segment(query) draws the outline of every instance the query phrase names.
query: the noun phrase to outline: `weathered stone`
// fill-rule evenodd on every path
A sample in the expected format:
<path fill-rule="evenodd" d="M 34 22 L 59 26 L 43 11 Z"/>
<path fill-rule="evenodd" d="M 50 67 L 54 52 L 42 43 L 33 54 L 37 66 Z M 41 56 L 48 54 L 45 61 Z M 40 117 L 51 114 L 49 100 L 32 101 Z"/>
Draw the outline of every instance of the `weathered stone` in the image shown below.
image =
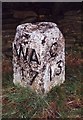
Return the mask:
<path fill-rule="evenodd" d="M 34 24 L 29 23 L 23 24 L 18 26 L 16 31 L 16 35 L 13 44 L 13 72 L 14 70 L 13 77 L 14 77 L 13 80 L 14 84 L 19 84 L 24 87 L 30 86 L 33 89 L 38 93 L 46 93 L 54 86 L 59 85 L 65 81 L 65 43 L 64 38 L 62 34 L 55 23 L 49 22 L 42 22 Z"/>

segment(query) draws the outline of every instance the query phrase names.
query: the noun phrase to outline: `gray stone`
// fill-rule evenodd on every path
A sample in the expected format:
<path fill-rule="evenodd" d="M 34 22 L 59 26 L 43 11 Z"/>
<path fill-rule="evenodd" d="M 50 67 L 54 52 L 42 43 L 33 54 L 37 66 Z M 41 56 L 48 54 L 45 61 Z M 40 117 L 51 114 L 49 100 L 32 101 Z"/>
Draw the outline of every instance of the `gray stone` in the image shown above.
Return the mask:
<path fill-rule="evenodd" d="M 53 86 L 59 85 L 65 81 L 65 41 L 63 36 L 61 32 L 58 28 L 56 24 L 51 22 L 41 22 L 34 24 L 28 23 L 20 25 L 17 27 L 16 34 L 13 44 L 13 72 L 14 70 L 13 76 L 13 80 L 14 84 L 19 84 L 24 87 L 30 86 L 28 87 L 30 87 L 38 93 L 46 93 L 50 91 Z"/>

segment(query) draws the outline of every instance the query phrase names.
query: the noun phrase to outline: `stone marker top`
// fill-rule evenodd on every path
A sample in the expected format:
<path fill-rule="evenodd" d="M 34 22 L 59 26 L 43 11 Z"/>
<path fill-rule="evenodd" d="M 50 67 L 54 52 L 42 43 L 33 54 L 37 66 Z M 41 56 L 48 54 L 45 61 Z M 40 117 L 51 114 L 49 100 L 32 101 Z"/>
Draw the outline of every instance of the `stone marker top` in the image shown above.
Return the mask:
<path fill-rule="evenodd" d="M 58 85 L 64 82 L 65 78 L 65 44 L 64 39 L 62 34 L 55 23 L 49 22 L 40 22 L 35 24 L 29 23 L 23 24 L 18 26 L 16 31 L 16 35 L 13 44 L 13 62 L 14 74 L 14 78 L 13 82 L 16 84 L 18 83 L 23 86 L 29 86 L 37 92 L 42 93 L 46 93 L 54 86 L 58 84 Z"/>
<path fill-rule="evenodd" d="M 59 29 L 58 29 L 56 24 L 51 22 L 39 22 L 41 23 L 31 24 L 33 23 L 28 23 L 20 25 L 17 27 L 17 33 L 19 34 L 16 34 L 16 39 L 15 39 L 17 42 L 17 38 L 22 37 L 23 36 L 27 38 L 28 37 L 29 38 L 31 34 L 32 38 L 35 36 L 39 37 L 40 35 L 40 39 L 42 37 L 42 39 L 39 40 L 42 40 L 44 38 L 42 36 L 45 35 L 43 36 L 48 36 L 49 33 L 49 37 L 52 38 L 52 37 L 57 38 L 59 37 L 59 31 L 60 33 Z M 19 39 L 22 40 L 24 41 L 24 39 Z"/>

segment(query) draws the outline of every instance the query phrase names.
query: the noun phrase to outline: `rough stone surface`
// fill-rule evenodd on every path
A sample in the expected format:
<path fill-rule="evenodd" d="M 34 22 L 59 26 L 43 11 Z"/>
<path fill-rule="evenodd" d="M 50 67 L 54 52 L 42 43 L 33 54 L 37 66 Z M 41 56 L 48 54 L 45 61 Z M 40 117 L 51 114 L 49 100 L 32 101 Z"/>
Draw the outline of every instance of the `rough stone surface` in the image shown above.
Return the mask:
<path fill-rule="evenodd" d="M 14 70 L 13 77 L 14 77 L 13 80 L 14 84 L 19 84 L 24 87 L 30 86 L 33 89 L 38 93 L 46 93 L 54 86 L 59 85 L 65 81 L 65 43 L 64 38 L 62 34 L 55 23 L 49 22 L 41 22 L 34 24 L 28 23 L 20 25 L 17 28 L 15 38 L 13 44 L 13 72 Z"/>

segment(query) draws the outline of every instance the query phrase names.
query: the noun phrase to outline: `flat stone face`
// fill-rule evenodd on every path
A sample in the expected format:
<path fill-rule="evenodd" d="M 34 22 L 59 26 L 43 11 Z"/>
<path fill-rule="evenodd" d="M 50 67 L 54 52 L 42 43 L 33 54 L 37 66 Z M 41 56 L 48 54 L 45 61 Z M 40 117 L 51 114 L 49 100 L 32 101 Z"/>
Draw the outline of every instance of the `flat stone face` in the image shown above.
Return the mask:
<path fill-rule="evenodd" d="M 14 84 L 19 84 L 24 87 L 30 86 L 28 87 L 30 87 L 38 93 L 46 93 L 51 90 L 52 87 L 58 85 L 59 85 L 65 81 L 65 42 L 62 34 L 55 23 L 47 22 L 41 22 L 34 24 L 28 23 L 20 25 L 17 28 L 15 38 L 13 44 L 13 72 L 14 70 L 13 77 L 14 77 L 13 80 Z"/>

